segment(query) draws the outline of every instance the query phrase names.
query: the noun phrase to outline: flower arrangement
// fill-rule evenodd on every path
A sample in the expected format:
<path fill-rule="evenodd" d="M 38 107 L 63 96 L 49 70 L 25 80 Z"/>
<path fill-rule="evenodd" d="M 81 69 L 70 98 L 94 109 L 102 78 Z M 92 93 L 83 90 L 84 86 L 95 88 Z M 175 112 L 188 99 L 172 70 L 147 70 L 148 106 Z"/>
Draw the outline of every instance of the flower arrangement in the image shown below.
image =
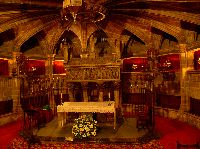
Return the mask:
<path fill-rule="evenodd" d="M 85 115 L 81 115 L 79 118 L 75 119 L 75 122 L 72 128 L 72 135 L 73 133 L 76 138 L 80 138 L 80 139 L 92 136 L 96 136 L 96 132 L 97 128 L 96 129 L 97 122 L 98 121 L 94 120 L 91 114 L 87 115 L 83 114 Z"/>

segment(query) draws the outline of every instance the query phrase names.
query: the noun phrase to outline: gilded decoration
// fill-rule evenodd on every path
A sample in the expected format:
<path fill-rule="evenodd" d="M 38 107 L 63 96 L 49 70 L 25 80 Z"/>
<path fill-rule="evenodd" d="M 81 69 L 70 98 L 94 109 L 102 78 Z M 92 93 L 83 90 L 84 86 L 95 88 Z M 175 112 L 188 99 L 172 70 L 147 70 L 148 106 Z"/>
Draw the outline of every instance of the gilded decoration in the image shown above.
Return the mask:
<path fill-rule="evenodd" d="M 119 80 L 120 78 L 120 67 L 118 66 L 112 66 L 106 65 L 108 66 L 103 65 L 97 66 L 97 65 L 95 66 L 88 67 L 80 66 L 68 67 L 66 71 L 67 71 L 66 79 L 72 81 L 82 81 L 87 80 L 85 81 L 92 80 L 90 81 L 101 80 Z"/>
<path fill-rule="evenodd" d="M 112 80 L 120 80 L 120 60 L 114 57 L 104 57 L 100 58 L 91 59 L 87 58 L 72 58 L 66 66 L 65 65 L 66 71 L 66 79 L 70 81 L 88 81 L 105 80 L 103 81 Z"/>
<path fill-rule="evenodd" d="M 83 65 L 87 66 L 85 65 L 89 66 L 98 64 L 101 65 L 107 64 L 120 65 L 120 62 L 121 60 L 112 55 L 111 56 L 107 56 L 95 58 L 96 59 L 90 58 L 92 59 L 84 58 L 73 58 L 70 60 L 68 64 L 70 64 L 66 67 L 70 66 L 68 67 L 75 65 Z"/>

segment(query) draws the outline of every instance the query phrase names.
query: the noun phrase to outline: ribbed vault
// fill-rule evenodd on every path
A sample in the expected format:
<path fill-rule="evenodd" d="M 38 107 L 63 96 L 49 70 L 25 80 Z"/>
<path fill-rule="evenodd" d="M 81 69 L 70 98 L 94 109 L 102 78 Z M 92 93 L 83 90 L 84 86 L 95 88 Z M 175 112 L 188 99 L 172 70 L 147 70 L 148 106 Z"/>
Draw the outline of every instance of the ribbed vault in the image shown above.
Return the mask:
<path fill-rule="evenodd" d="M 63 21 L 61 16 L 62 6 L 62 0 L 52 0 L 48 1 L 42 0 L 0 0 L 0 55 L 12 55 L 12 52 L 26 52 L 31 58 L 31 55 L 42 57 L 39 53 L 43 53 L 43 58 L 50 54 L 56 54 L 62 41 L 63 35 L 66 31 L 71 31 L 77 36 L 73 40 L 75 45 L 79 44 L 76 49 L 75 53 L 85 53 L 91 46 L 90 42 L 93 34 L 98 31 L 102 31 L 107 35 L 106 40 L 113 53 L 113 50 L 119 53 L 127 53 L 123 50 L 130 50 L 129 55 L 120 55 L 120 57 L 127 57 L 144 55 L 147 49 L 151 48 L 160 49 L 160 52 L 165 53 L 167 52 L 180 51 L 174 49 L 179 47 L 179 44 L 188 44 L 189 49 L 190 49 L 200 46 L 200 3 L 196 0 L 181 1 L 179 0 L 164 1 L 156 0 L 89 0 L 84 1 L 86 6 L 93 3 L 104 8 L 103 13 L 106 17 L 100 21 L 91 23 L 75 22 L 66 19 Z M 174 38 L 170 46 L 174 45 L 173 50 L 170 51 L 166 44 L 167 40 L 166 35 Z M 5 40 L 5 36 L 12 36 L 12 38 Z M 136 41 L 136 37 L 142 41 L 140 42 Z M 33 38 L 39 44 L 34 44 Z M 124 34 L 124 30 L 130 33 L 128 34 Z M 33 53 L 39 50 L 43 51 L 38 53 Z M 25 46 L 26 44 L 26 51 L 22 50 Z M 29 43 L 30 48 L 27 47 L 27 43 Z M 93 38 L 94 42 L 97 37 Z M 38 50 L 34 50 L 35 47 Z"/>

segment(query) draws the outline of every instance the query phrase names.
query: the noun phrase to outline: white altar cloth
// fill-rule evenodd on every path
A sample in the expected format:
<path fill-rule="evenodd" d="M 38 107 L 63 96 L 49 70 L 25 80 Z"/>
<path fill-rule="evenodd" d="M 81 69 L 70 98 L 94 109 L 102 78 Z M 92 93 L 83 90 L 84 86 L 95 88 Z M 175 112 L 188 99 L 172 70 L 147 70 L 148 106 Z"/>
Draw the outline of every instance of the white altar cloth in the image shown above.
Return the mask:
<path fill-rule="evenodd" d="M 57 108 L 58 118 L 59 126 L 63 126 L 66 120 L 66 114 L 64 113 L 71 112 L 85 112 L 102 113 L 113 113 L 114 115 L 114 130 L 116 126 L 116 117 L 115 102 L 113 101 L 106 101 L 104 102 L 65 102 L 61 105 L 58 105 Z"/>

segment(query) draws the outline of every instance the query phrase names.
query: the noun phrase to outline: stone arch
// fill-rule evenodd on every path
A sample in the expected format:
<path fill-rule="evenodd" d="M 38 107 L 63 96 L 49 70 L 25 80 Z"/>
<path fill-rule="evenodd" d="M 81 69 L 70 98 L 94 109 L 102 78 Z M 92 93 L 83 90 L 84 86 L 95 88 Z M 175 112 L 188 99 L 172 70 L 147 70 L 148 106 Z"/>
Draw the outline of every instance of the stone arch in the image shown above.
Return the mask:
<path fill-rule="evenodd" d="M 164 32 L 168 33 L 169 35 L 173 36 L 177 39 L 179 43 L 184 42 L 185 42 L 185 38 L 183 34 L 182 33 L 182 29 L 178 27 L 173 26 L 168 24 L 160 23 L 162 22 L 152 21 L 152 27 L 154 27 L 158 29 L 163 31 Z"/>
<path fill-rule="evenodd" d="M 110 45 L 107 39 L 108 39 L 108 37 L 107 33 L 102 30 L 97 30 L 94 32 L 93 33 L 91 38 L 96 38 L 95 43 L 93 43 L 94 45 L 96 55 L 98 55 L 98 57 L 103 57 L 107 54 L 111 54 L 112 52 L 112 48 L 111 50 Z"/>
<path fill-rule="evenodd" d="M 45 24 L 41 22 L 43 21 L 40 20 L 38 21 L 34 21 L 32 25 L 28 27 L 26 25 L 26 24 L 22 26 L 18 33 L 19 35 L 15 40 L 15 44 L 18 50 L 19 50 L 21 46 L 22 46 L 24 42 L 28 40 L 29 38 L 34 36 L 34 35 L 48 27 L 49 27 L 49 25 L 53 26 L 54 23 L 58 21 L 59 20 L 53 20 Z M 24 27 L 28 29 L 24 30 L 25 29 L 23 29 Z M 26 34 L 23 33 L 26 32 Z M 28 33 L 27 31 L 28 30 Z"/>
<path fill-rule="evenodd" d="M 129 23 L 126 23 L 125 25 L 125 29 L 129 31 L 133 34 L 139 38 L 146 44 L 148 44 L 150 42 L 151 38 L 149 35 L 150 35 L 149 31 L 142 29 L 141 28 L 136 26 Z"/>
<path fill-rule="evenodd" d="M 61 46 L 56 48 L 59 48 L 57 52 L 55 53 L 59 53 L 63 55 L 61 56 L 63 56 L 69 60 L 70 59 L 73 57 L 74 58 L 80 58 L 80 54 L 81 44 L 79 39 L 77 35 L 73 31 L 69 30 L 65 30 L 57 42 L 57 46 Z"/>

